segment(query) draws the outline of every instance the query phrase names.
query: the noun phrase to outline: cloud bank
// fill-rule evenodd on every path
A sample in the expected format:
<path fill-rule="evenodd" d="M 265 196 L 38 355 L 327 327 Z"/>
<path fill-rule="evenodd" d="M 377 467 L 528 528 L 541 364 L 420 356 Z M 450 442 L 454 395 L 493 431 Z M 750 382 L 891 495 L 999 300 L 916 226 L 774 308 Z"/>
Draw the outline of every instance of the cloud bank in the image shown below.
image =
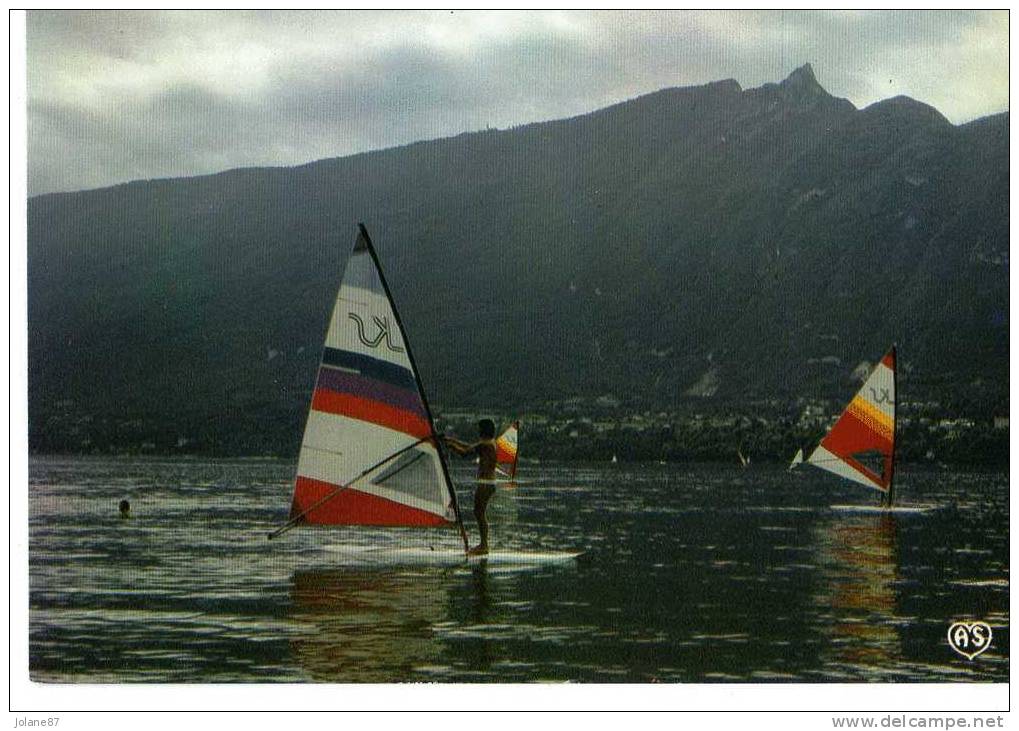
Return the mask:
<path fill-rule="evenodd" d="M 475 130 L 571 116 L 660 89 L 734 78 L 745 88 L 780 80 L 800 64 L 810 61 L 822 86 L 861 107 L 901 93 L 935 106 L 955 124 L 1008 109 L 1008 12 L 600 11 L 413 12 L 397 11 L 159 11 L 29 11 L 27 25 L 29 194 L 104 186 L 136 179 L 204 174 L 242 166 L 291 165 Z"/>

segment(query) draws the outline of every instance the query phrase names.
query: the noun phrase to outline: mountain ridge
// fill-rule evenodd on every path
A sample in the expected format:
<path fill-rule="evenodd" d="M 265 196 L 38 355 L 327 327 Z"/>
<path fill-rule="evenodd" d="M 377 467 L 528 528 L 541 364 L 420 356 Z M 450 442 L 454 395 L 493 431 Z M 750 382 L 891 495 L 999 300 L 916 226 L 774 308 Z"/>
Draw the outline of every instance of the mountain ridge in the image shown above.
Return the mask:
<path fill-rule="evenodd" d="M 105 190 L 127 186 L 181 180 L 191 180 L 228 175 L 239 172 L 298 169 L 325 163 L 394 151 L 470 136 L 509 131 L 536 126 L 571 121 L 599 114 L 644 99 L 679 91 L 716 89 L 741 93 L 795 88 L 803 82 L 817 88 L 818 95 L 845 104 L 855 110 L 862 111 L 898 99 L 931 110 L 947 124 L 957 129 L 1008 115 L 1008 110 L 994 113 L 956 124 L 949 121 L 935 108 L 905 95 L 899 95 L 881 100 L 859 109 L 845 98 L 832 96 L 817 80 L 810 63 L 805 63 L 780 82 L 768 82 L 760 86 L 743 89 L 738 80 L 731 78 L 722 79 L 689 86 L 671 86 L 648 92 L 600 108 L 570 116 L 520 124 L 505 128 L 494 128 L 464 131 L 446 136 L 415 141 L 338 156 L 333 156 L 287 165 L 256 165 L 232 167 L 219 171 L 189 176 L 177 176 L 134 179 L 94 188 L 47 192 L 29 196 L 29 200 L 50 196 L 57 196 Z M 800 78 L 808 79 L 801 83 Z"/>
<path fill-rule="evenodd" d="M 329 308 L 358 220 L 372 232 L 431 397 L 440 403 L 503 405 L 511 409 L 574 397 L 624 394 L 634 408 L 650 402 L 682 407 L 842 394 L 853 366 L 900 341 L 906 392 L 983 412 L 1007 397 L 1008 113 L 979 124 L 942 125 L 917 102 L 857 108 L 820 90 L 809 64 L 780 83 L 744 90 L 734 81 L 667 89 L 575 117 L 461 135 L 283 168 L 241 168 L 206 176 L 127 183 L 103 189 L 41 196 L 29 199 L 30 426 L 35 446 L 76 419 L 121 423 L 143 422 L 228 441 L 234 431 L 252 438 L 269 423 L 289 449 L 299 438 Z"/>

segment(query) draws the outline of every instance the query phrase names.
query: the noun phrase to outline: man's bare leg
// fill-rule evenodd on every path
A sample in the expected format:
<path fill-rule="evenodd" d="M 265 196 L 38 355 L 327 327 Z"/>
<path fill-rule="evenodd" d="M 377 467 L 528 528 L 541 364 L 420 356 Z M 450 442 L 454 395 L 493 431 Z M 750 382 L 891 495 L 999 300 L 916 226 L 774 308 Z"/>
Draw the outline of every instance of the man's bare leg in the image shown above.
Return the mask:
<path fill-rule="evenodd" d="M 480 542 L 478 546 L 469 550 L 467 555 L 486 555 L 489 551 L 488 539 L 489 533 L 489 527 L 486 514 L 488 504 L 495 490 L 495 485 L 481 484 L 476 488 L 474 507 L 474 513 L 478 526 L 480 537 Z"/>

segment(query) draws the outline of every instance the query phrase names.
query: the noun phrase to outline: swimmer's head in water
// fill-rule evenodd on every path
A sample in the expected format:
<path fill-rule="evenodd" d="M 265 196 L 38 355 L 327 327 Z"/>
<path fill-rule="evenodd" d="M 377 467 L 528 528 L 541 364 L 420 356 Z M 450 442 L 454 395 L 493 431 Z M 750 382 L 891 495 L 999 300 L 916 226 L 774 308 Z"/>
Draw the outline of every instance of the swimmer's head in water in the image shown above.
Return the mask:
<path fill-rule="evenodd" d="M 127 515 L 130 510 L 130 503 L 126 500 L 122 500 L 119 504 L 119 510 L 121 515 Z"/>
<path fill-rule="evenodd" d="M 479 435 L 484 439 L 491 439 L 495 437 L 495 423 L 490 419 L 483 419 L 478 422 Z"/>

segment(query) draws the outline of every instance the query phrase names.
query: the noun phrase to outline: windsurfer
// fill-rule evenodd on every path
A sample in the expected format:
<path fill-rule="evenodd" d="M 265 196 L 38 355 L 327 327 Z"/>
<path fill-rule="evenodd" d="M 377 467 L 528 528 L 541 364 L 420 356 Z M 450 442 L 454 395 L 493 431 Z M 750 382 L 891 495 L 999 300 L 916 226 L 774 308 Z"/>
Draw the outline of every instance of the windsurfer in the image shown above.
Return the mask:
<path fill-rule="evenodd" d="M 489 528 L 486 515 L 487 507 L 496 489 L 494 482 L 496 473 L 497 455 L 495 440 L 495 423 L 490 419 L 482 419 L 478 424 L 480 440 L 472 445 L 451 437 L 445 437 L 446 445 L 460 456 L 478 456 L 477 481 L 474 504 L 474 514 L 477 521 L 480 535 L 479 545 L 469 550 L 468 555 L 483 555 L 489 552 L 488 540 Z"/>

